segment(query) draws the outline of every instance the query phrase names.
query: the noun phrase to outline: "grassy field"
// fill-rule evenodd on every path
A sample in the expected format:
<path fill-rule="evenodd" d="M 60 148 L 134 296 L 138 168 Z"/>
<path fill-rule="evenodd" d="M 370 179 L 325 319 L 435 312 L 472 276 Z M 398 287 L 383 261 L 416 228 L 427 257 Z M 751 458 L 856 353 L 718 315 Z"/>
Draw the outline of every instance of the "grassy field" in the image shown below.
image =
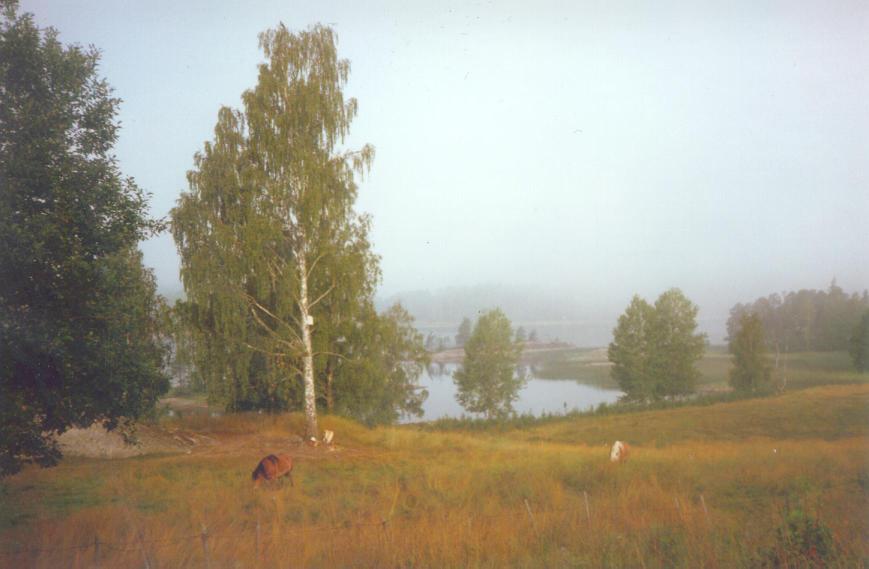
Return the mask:
<path fill-rule="evenodd" d="M 788 389 L 797 389 L 819 385 L 860 383 L 869 382 L 869 375 L 856 373 L 853 368 L 850 356 L 845 352 L 800 352 L 780 356 L 779 369 L 774 374 L 774 379 Z M 582 348 L 553 354 L 549 357 L 539 359 L 535 364 L 536 376 L 549 379 L 567 379 L 600 386 L 617 387 L 611 378 L 605 348 L 592 349 Z M 700 390 L 717 391 L 727 388 L 729 371 L 732 367 L 732 357 L 723 346 L 711 346 L 697 365 L 701 374 L 699 385 Z M 769 356 L 769 365 L 773 367 L 773 357 Z"/>
<path fill-rule="evenodd" d="M 249 415 L 214 417 L 195 415 L 161 421 L 164 429 L 184 428 L 214 443 L 193 448 L 190 454 L 153 455 L 122 460 L 68 459 L 55 470 L 29 469 L 0 484 L 0 567 L 94 567 L 97 536 L 101 567 L 301 567 L 717 567 L 808 566 L 818 558 L 833 567 L 856 567 L 869 561 L 869 385 L 838 385 L 794 391 L 774 397 L 706 406 L 554 421 L 527 429 L 443 433 L 412 426 L 370 429 L 330 416 L 321 422 L 338 433 L 336 450 L 291 446 L 288 436 L 301 430 L 302 417 Z M 253 491 L 249 474 L 263 454 L 288 451 L 296 456 L 295 484 Z M 632 443 L 631 459 L 623 465 L 608 462 L 608 446 L 617 438 Z"/>

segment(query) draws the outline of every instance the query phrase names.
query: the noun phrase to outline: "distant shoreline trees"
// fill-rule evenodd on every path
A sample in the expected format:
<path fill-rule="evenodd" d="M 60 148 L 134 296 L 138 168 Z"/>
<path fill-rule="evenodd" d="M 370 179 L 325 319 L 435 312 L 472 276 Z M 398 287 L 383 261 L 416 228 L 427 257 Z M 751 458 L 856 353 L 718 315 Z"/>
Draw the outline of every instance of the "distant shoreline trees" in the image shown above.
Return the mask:
<path fill-rule="evenodd" d="M 849 352 L 852 357 L 853 363 L 856 370 L 861 373 L 865 373 L 869 372 L 869 308 L 863 312 L 859 321 L 853 331 L 850 342 Z"/>
<path fill-rule="evenodd" d="M 728 339 L 734 339 L 739 330 L 743 314 L 756 314 L 761 322 L 768 348 L 776 354 L 805 351 L 827 351 L 848 350 L 851 336 L 864 311 L 869 309 L 869 291 L 847 294 L 833 281 L 826 291 L 805 289 L 759 298 L 751 303 L 737 304 L 731 309 L 727 324 Z"/>
<path fill-rule="evenodd" d="M 619 317 L 617 325 L 613 332 L 613 340 L 608 349 L 608 358 L 613 364 L 611 375 L 630 400 L 653 400 L 693 393 L 699 374 L 695 364 L 704 354 L 706 342 L 705 334 L 696 333 L 698 308 L 680 290 L 673 288 L 661 294 L 653 306 L 636 294 L 624 313 Z"/>

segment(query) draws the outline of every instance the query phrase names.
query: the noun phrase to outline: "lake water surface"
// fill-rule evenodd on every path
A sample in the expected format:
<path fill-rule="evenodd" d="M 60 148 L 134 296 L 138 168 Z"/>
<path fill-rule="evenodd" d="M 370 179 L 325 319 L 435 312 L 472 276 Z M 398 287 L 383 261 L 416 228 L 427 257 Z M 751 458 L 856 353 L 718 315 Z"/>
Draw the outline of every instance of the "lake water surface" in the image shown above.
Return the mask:
<path fill-rule="evenodd" d="M 536 416 L 546 413 L 561 413 L 575 409 L 584 411 L 603 403 L 615 403 L 622 394 L 622 391 L 579 383 L 574 380 L 542 379 L 534 376 L 533 371 L 528 371 L 529 379 L 525 387 L 520 391 L 518 400 L 513 405 L 517 413 L 522 414 L 530 413 Z M 405 417 L 402 422 L 428 421 L 446 417 L 475 416 L 466 412 L 455 398 L 456 388 L 451 376 L 459 364 L 448 364 L 443 366 L 443 374 L 438 366 L 434 366 L 420 377 L 420 385 L 428 390 L 429 395 L 423 406 L 424 413 L 423 417 Z"/>

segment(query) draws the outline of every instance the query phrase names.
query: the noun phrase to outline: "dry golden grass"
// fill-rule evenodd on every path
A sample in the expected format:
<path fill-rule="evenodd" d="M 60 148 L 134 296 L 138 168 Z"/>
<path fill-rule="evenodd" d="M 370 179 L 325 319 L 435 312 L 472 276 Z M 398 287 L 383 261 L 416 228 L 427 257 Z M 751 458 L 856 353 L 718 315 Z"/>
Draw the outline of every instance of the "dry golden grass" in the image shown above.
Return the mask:
<path fill-rule="evenodd" d="M 287 450 L 286 438 L 301 429 L 301 417 L 247 415 L 216 418 L 190 418 L 165 424 L 208 435 L 219 442 L 185 455 L 152 456 L 110 461 L 72 458 L 53 470 L 28 469 L 0 487 L 0 550 L 47 550 L 2 555 L 0 565 L 10 567 L 94 567 L 94 537 L 99 536 L 102 567 L 165 567 L 205 567 L 202 531 L 206 526 L 209 567 L 756 567 L 771 556 L 786 557 L 775 530 L 783 525 L 787 510 L 805 512 L 831 529 L 837 552 L 830 566 L 854 567 L 869 557 L 869 498 L 869 386 L 815 388 L 779 397 L 702 407 L 575 419 L 512 432 L 426 432 L 413 427 L 367 429 L 338 418 L 324 418 L 324 427 L 337 431 L 339 451 L 297 449 L 296 486 L 284 485 L 254 492 L 249 475 L 264 453 Z M 633 454 L 627 464 L 611 465 L 605 444 L 616 437 L 633 442 Z"/>

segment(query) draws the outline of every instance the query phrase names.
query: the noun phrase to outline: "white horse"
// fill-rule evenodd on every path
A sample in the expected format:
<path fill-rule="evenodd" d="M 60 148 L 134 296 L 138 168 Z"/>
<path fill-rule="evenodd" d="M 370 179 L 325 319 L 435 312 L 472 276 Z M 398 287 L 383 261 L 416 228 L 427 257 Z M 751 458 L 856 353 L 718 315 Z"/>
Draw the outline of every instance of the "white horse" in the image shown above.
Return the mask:
<path fill-rule="evenodd" d="M 629 452 L 629 446 L 627 443 L 620 441 L 616 441 L 612 447 L 610 457 L 611 462 L 626 462 Z"/>

